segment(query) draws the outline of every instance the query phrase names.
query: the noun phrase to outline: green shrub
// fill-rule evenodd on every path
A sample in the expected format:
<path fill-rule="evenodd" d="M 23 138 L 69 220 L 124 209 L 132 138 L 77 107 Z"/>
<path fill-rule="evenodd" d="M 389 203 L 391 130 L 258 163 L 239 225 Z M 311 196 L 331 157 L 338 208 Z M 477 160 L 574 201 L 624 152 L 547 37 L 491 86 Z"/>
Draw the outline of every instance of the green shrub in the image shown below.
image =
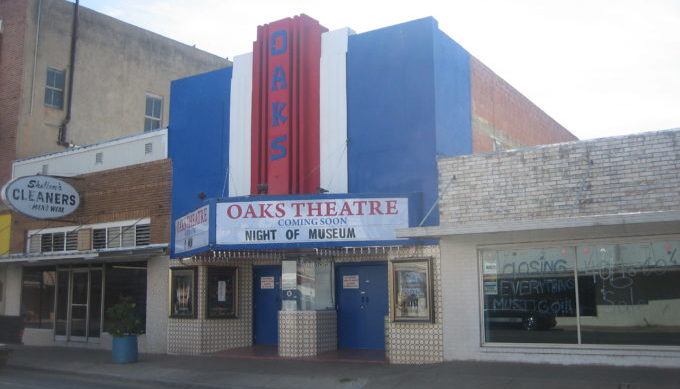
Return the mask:
<path fill-rule="evenodd" d="M 110 321 L 108 331 L 114 337 L 143 334 L 144 330 L 141 319 L 137 315 L 135 310 L 136 305 L 130 297 L 121 297 L 120 302 L 106 310 L 106 318 Z"/>

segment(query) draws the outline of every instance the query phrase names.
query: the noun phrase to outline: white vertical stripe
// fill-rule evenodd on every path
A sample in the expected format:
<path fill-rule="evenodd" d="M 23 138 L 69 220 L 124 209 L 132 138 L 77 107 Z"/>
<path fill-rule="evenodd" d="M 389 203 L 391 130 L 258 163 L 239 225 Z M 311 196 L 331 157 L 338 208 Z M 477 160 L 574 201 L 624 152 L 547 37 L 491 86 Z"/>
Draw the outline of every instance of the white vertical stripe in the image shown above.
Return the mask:
<path fill-rule="evenodd" d="M 229 153 L 229 197 L 250 195 L 251 166 L 251 116 L 252 94 L 252 65 L 253 57 L 252 52 L 234 57 L 230 96 Z"/>
<path fill-rule="evenodd" d="M 348 36 L 355 33 L 347 28 L 326 32 L 322 36 L 320 68 L 320 186 L 332 193 L 347 193 L 348 189 L 347 156 L 347 104 L 346 81 L 346 55 L 348 48 Z"/>

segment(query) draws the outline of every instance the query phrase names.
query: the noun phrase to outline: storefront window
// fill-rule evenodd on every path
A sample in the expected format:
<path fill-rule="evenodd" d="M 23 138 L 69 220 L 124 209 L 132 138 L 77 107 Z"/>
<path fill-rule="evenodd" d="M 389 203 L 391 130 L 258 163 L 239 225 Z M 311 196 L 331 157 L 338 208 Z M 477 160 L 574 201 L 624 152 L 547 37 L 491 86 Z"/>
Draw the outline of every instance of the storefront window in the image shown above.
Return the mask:
<path fill-rule="evenodd" d="M 579 286 L 590 291 L 588 295 L 581 298 L 581 304 L 588 308 L 581 318 L 581 335 L 583 344 L 669 345 L 680 345 L 680 259 L 677 251 L 680 243 L 676 241 L 656 241 L 652 242 L 606 245 L 578 246 L 577 250 Z"/>
<path fill-rule="evenodd" d="M 484 302 L 483 310 L 485 337 L 486 342 L 530 343 L 577 343 L 576 310 L 576 293 L 574 277 L 575 257 L 574 248 L 566 247 L 507 250 L 482 250 L 482 275 Z"/>
<path fill-rule="evenodd" d="M 680 345 L 680 282 L 680 269 L 677 251 L 680 241 L 654 241 L 638 243 L 587 245 L 553 248 L 510 250 L 484 250 L 480 251 L 484 302 L 484 330 L 486 342 L 535 343 L 569 343 L 595 344 L 646 345 Z"/>
<path fill-rule="evenodd" d="M 145 262 L 131 262 L 127 263 L 111 264 L 106 266 L 105 287 L 105 296 L 104 313 L 109 308 L 118 303 L 124 298 L 131 298 L 136 305 L 136 314 L 142 321 L 145 327 L 146 314 L 147 288 L 147 268 Z M 108 329 L 108 324 L 105 319 L 105 330 Z"/>
<path fill-rule="evenodd" d="M 39 328 L 52 329 L 54 321 L 55 287 L 55 283 L 56 273 L 54 268 L 37 268 L 25 267 L 23 270 L 23 275 L 21 305 L 21 313 L 24 318 L 25 326 L 29 328 Z"/>

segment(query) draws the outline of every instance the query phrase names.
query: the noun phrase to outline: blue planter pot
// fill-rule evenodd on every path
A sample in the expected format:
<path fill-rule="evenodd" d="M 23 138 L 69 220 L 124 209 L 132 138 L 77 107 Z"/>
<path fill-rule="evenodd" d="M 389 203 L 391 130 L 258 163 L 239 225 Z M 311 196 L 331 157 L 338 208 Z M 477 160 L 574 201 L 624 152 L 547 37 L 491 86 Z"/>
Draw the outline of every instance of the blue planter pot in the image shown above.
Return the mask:
<path fill-rule="evenodd" d="M 132 363 L 138 361 L 138 356 L 137 335 L 129 335 L 127 336 L 114 336 L 112 346 L 112 361 L 115 363 Z"/>

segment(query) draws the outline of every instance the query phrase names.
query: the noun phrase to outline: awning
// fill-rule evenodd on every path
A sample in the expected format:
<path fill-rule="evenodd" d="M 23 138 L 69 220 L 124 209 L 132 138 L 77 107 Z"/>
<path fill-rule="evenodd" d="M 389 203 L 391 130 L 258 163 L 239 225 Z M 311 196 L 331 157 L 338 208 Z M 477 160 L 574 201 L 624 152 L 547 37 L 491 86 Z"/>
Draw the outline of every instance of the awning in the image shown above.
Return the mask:
<path fill-rule="evenodd" d="M 417 227 L 397 230 L 397 238 L 435 238 L 447 236 L 475 234 L 526 231 L 603 226 L 627 225 L 649 223 L 680 222 L 680 211 L 674 210 L 671 211 L 647 212 L 601 215 L 570 217 L 547 219 L 521 220 L 509 220 L 486 222 L 475 222 L 463 224 L 446 223 L 438 226 L 426 227 Z"/>
<path fill-rule="evenodd" d="M 109 262 L 134 261 L 145 260 L 152 256 L 165 255 L 168 244 L 155 244 L 146 246 L 99 250 L 76 251 L 43 253 L 13 254 L 0 256 L 0 265 L 5 264 L 15 264 L 19 263 L 28 264 L 53 264 L 57 263 L 62 264 L 70 263 Z"/>

